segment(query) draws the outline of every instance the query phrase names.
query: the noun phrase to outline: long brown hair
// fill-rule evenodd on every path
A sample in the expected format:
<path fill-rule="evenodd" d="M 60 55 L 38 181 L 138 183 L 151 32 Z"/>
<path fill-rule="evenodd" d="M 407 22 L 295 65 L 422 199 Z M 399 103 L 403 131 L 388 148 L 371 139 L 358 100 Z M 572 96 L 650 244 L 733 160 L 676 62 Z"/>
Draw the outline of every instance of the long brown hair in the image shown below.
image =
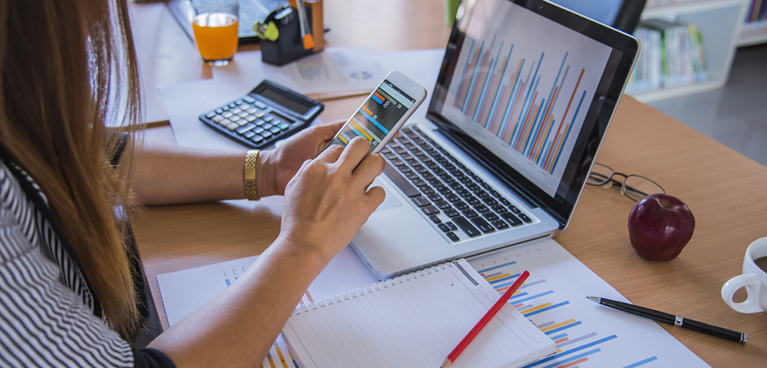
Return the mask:
<path fill-rule="evenodd" d="M 115 150 L 116 139 L 111 139 L 105 124 L 107 120 L 122 121 L 129 131 L 132 122 L 139 116 L 138 75 L 132 37 L 130 30 L 126 0 L 0 0 L 0 142 L 15 161 L 33 177 L 47 197 L 57 223 L 71 243 L 100 302 L 106 321 L 125 338 L 133 334 L 138 316 L 136 298 L 125 248 L 124 228 L 116 218 L 114 205 L 127 204 L 128 190 L 126 185 L 130 172 L 131 143 L 127 147 L 117 168 L 112 167 L 109 159 Z"/>

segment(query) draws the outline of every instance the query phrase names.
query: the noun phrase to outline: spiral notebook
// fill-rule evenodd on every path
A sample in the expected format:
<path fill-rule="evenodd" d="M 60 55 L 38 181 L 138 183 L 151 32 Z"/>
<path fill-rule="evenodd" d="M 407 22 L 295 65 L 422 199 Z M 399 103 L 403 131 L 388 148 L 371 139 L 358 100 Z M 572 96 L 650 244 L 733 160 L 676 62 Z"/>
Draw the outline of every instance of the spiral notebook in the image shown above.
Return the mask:
<path fill-rule="evenodd" d="M 295 359 L 302 368 L 325 367 L 439 367 L 447 356 L 499 298 L 500 294 L 465 261 L 461 260 L 443 264 L 351 291 L 296 308 L 284 328 L 282 333 Z M 513 367 L 527 364 L 556 352 L 555 343 L 510 305 L 506 304 L 452 365 L 456 367 Z"/>

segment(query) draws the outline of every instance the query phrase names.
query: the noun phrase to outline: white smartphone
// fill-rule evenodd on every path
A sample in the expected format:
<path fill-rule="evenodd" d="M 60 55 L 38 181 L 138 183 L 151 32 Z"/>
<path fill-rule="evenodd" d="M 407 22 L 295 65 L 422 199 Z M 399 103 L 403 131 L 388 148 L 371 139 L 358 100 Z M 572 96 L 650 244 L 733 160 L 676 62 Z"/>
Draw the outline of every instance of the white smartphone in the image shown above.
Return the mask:
<path fill-rule="evenodd" d="M 347 145 L 355 136 L 362 136 L 370 142 L 370 153 L 377 153 L 385 146 L 426 98 L 426 89 L 398 71 L 391 71 L 362 104 L 336 135 L 331 144 Z"/>

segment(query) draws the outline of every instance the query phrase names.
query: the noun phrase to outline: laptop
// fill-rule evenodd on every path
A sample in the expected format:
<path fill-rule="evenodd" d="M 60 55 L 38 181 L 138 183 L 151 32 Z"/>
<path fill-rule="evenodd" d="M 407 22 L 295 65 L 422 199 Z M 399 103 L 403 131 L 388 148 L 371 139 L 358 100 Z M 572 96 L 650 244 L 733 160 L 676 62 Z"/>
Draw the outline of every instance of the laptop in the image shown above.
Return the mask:
<path fill-rule="evenodd" d="M 402 129 L 399 137 L 388 144 L 381 153 L 387 161 L 385 173 L 374 182 L 386 189 L 386 200 L 363 226 L 350 245 L 377 278 L 385 279 L 449 260 L 466 257 L 555 235 L 567 227 L 629 76 L 638 52 L 638 42 L 632 36 L 543 0 L 475 0 L 463 2 L 448 42 L 426 116 Z"/>

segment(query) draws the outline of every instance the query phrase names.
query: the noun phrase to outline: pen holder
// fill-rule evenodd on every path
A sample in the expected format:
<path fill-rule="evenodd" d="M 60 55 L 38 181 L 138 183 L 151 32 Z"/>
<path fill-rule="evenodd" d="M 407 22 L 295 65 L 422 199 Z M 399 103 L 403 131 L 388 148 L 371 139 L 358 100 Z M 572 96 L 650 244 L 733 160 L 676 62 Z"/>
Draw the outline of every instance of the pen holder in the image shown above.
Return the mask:
<path fill-rule="evenodd" d="M 301 58 L 312 54 L 314 49 L 305 49 L 301 35 L 298 12 L 291 8 L 287 8 L 277 13 L 273 20 L 279 32 L 278 38 L 274 41 L 262 40 L 261 44 L 262 60 L 265 63 L 281 66 Z M 311 8 L 306 8 L 309 24 L 309 29 L 312 29 L 312 25 Z"/>

